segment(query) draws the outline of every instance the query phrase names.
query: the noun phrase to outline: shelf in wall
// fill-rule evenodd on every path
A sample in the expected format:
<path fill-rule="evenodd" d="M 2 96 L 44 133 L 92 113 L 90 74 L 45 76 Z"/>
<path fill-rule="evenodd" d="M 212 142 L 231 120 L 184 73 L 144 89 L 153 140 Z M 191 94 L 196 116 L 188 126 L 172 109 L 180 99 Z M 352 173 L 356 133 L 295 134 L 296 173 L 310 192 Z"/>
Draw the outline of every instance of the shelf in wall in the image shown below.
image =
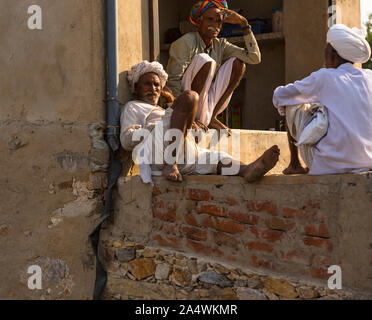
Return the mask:
<path fill-rule="evenodd" d="M 277 43 L 284 42 L 284 34 L 281 32 L 278 32 L 274 33 L 266 33 L 255 35 L 256 39 L 259 44 L 268 43 Z M 228 37 L 227 40 L 231 43 L 238 45 L 244 45 L 244 41 L 243 37 Z M 161 50 L 165 51 L 169 50 L 170 46 L 170 44 L 161 44 Z"/>

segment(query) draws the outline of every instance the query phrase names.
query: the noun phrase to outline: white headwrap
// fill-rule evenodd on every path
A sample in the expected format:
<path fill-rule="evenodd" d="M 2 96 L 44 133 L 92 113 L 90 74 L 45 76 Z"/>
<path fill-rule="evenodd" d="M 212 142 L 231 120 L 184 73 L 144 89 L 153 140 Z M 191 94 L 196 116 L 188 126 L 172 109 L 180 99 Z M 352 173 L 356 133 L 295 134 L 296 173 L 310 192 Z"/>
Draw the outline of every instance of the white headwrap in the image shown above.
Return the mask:
<path fill-rule="evenodd" d="M 363 30 L 356 28 L 349 28 L 342 24 L 336 24 L 331 27 L 328 32 L 327 36 L 327 40 L 342 58 L 348 61 L 355 63 L 366 63 L 370 59 L 371 53 L 371 48 L 369 44 L 366 40 L 366 34 Z"/>
<path fill-rule="evenodd" d="M 147 73 L 151 72 L 156 73 L 159 77 L 162 89 L 164 87 L 166 83 L 168 78 L 168 74 L 164 71 L 163 66 L 159 63 L 155 61 L 150 63 L 146 60 L 143 61 L 133 66 L 129 72 L 127 77 L 129 82 L 130 83 L 132 92 L 134 92 L 134 86 L 139 80 L 141 76 Z"/>

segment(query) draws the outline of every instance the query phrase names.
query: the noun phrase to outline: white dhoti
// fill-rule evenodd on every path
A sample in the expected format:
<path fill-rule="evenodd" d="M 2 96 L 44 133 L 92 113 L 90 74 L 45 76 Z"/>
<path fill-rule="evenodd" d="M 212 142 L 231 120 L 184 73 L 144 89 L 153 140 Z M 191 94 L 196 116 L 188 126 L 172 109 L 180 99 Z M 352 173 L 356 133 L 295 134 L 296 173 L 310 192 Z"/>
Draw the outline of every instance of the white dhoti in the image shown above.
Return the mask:
<path fill-rule="evenodd" d="M 203 89 L 199 97 L 199 106 L 196 118 L 205 125 L 209 125 L 215 108 L 224 93 L 225 93 L 231 78 L 233 63 L 236 58 L 232 58 L 226 61 L 219 69 L 216 74 L 217 63 L 207 54 L 203 53 L 195 56 L 183 76 L 181 84 L 182 90 L 191 90 L 191 86 L 194 79 L 200 70 L 206 63 L 211 62 L 212 66 L 209 73 Z M 226 109 L 231 99 L 232 93 L 223 105 L 222 110 Z"/>
<path fill-rule="evenodd" d="M 317 103 L 311 104 L 302 104 L 286 107 L 286 121 L 289 132 L 293 138 L 297 141 L 296 145 L 299 149 L 302 158 L 307 167 L 311 169 L 314 153 L 314 146 L 327 134 L 328 126 L 328 116 L 326 108 L 322 105 Z"/>
<path fill-rule="evenodd" d="M 137 145 L 133 151 L 133 159 L 139 160 L 140 175 L 144 183 L 153 183 L 151 177 L 153 175 L 157 176 L 161 175 L 163 167 L 167 162 L 166 154 L 167 147 L 173 142 L 167 142 L 173 137 L 165 135 L 170 128 L 170 126 L 173 109 L 168 108 L 165 113 L 162 119 L 155 124 L 155 127 L 147 137 L 141 143 Z M 190 133 L 185 140 L 184 149 L 181 136 L 179 140 L 181 148 L 178 148 L 178 153 L 176 157 L 179 171 L 181 175 L 200 174 L 204 175 L 211 174 L 217 174 L 218 162 L 226 163 L 233 158 L 228 153 L 219 151 L 204 149 L 197 146 L 195 139 Z"/>

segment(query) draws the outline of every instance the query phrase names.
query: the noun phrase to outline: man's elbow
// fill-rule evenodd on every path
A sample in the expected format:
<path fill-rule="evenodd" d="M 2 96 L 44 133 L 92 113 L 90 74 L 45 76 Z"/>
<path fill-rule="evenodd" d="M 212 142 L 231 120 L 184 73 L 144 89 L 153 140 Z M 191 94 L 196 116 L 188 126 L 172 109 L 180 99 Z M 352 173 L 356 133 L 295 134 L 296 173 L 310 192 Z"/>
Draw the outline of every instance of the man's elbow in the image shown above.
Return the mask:
<path fill-rule="evenodd" d="M 251 56 L 251 64 L 260 64 L 261 62 L 261 53 L 257 53 L 257 54 Z"/>

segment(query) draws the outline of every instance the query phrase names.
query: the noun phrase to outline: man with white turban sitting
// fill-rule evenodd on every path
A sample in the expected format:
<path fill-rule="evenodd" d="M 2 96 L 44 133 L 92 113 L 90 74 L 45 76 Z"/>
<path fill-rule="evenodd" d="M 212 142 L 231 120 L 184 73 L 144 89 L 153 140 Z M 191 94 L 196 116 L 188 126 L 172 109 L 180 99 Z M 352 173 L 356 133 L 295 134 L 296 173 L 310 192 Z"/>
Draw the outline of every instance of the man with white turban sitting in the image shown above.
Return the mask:
<path fill-rule="evenodd" d="M 325 52 L 325 68 L 313 73 L 309 77 L 283 87 L 279 87 L 274 91 L 273 103 L 281 115 L 287 115 L 287 125 L 291 155 L 291 162 L 283 174 L 299 174 L 308 173 L 314 175 L 361 172 L 372 170 L 372 71 L 354 67 L 353 63 L 365 63 L 370 59 L 371 49 L 362 31 L 356 28 L 350 28 L 341 24 L 336 24 L 329 29 L 327 36 L 327 46 Z M 320 136 L 316 125 L 310 135 L 318 135 L 318 141 L 314 141 L 309 145 L 301 145 L 300 150 L 304 161 L 308 168 L 303 168 L 300 163 L 295 143 L 307 129 L 313 126 L 313 122 L 319 121 L 317 112 L 313 116 L 310 112 L 315 103 L 324 107 L 328 116 L 328 127 Z M 296 123 L 294 119 L 304 116 L 309 119 L 309 124 L 305 125 Z"/>
<path fill-rule="evenodd" d="M 274 167 L 278 160 L 280 152 L 278 147 L 274 146 L 265 151 L 263 155 L 250 165 L 246 165 L 235 160 L 226 153 L 202 149 L 197 146 L 194 138 L 190 137 L 188 130 L 194 127 L 199 97 L 196 92 L 188 90 L 183 92 L 173 103 L 172 107 L 165 110 L 158 106 L 159 96 L 164 95 L 171 104 L 173 100 L 172 95 L 164 89 L 168 76 L 160 63 L 143 61 L 131 68 L 128 74 L 128 78 L 133 92 L 136 96 L 136 100 L 128 102 L 121 113 L 121 130 L 120 135 L 121 143 L 124 149 L 133 152 L 133 158 L 140 158 L 145 161 L 139 163 L 141 179 L 146 183 L 152 183 L 152 171 L 162 171 L 162 175 L 172 181 L 182 181 L 182 174 L 221 174 L 226 169 L 233 167 L 238 168 L 237 174 L 243 177 L 249 182 L 256 181 Z M 172 131 L 181 134 L 180 144 L 176 150 L 176 155 L 173 150 L 170 157 L 166 157 L 167 141 L 174 141 L 174 135 L 165 140 L 165 135 L 169 129 L 177 129 Z M 194 153 L 195 159 L 194 163 L 186 161 L 184 155 L 178 152 L 183 146 L 187 153 Z M 150 133 L 140 141 L 138 137 L 141 129 L 147 129 Z M 157 159 L 161 158 L 162 162 L 154 161 L 154 155 Z M 202 158 L 206 159 L 205 163 L 198 161 Z M 159 126 L 164 134 L 159 134 Z M 212 163 L 212 158 L 219 160 Z"/>

